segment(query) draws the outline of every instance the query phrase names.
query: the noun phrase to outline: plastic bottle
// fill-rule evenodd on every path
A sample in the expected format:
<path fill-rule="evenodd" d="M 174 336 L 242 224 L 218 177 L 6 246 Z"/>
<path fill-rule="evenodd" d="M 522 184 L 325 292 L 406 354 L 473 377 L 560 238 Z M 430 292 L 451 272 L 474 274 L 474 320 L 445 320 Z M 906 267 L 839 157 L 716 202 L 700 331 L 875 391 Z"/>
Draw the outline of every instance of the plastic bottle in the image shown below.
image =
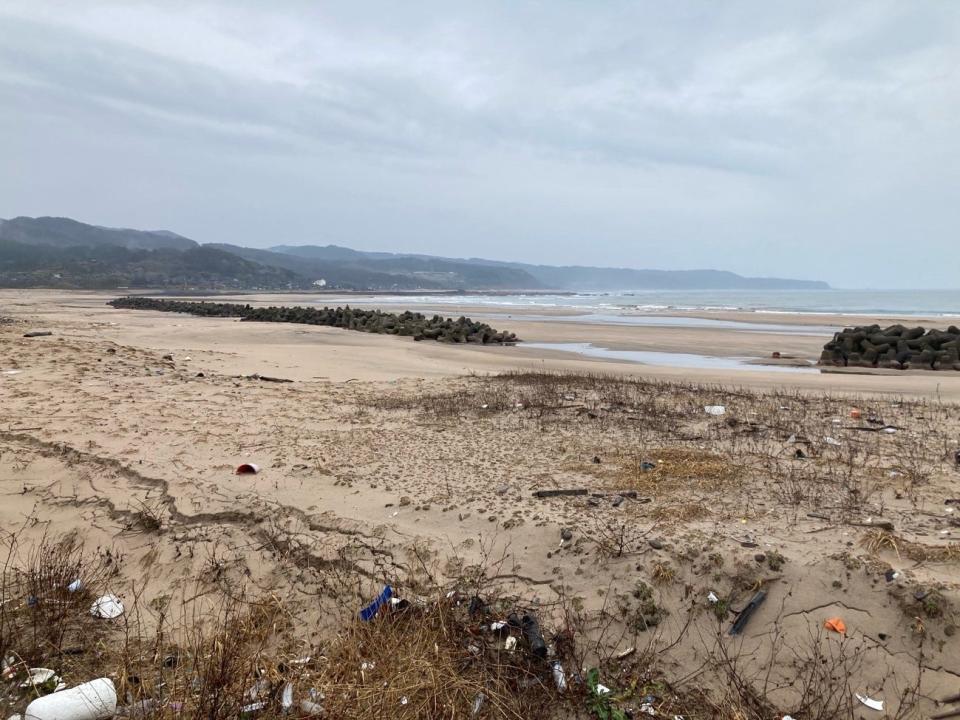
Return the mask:
<path fill-rule="evenodd" d="M 116 714 L 117 704 L 117 696 L 113 681 L 108 678 L 100 678 L 62 691 L 35 699 L 28 705 L 24 714 L 24 720 L 106 720 Z"/>
<path fill-rule="evenodd" d="M 555 660 L 552 664 L 552 670 L 555 683 L 558 691 L 563 692 L 567 689 L 567 682 L 564 670 L 560 662 Z"/>

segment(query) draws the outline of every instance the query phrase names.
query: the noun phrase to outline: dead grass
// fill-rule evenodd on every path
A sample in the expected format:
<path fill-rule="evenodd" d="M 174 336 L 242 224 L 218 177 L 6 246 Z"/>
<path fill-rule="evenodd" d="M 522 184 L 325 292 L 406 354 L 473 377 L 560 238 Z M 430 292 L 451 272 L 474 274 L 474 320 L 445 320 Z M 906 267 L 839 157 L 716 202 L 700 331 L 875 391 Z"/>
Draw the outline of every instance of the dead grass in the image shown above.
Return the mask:
<path fill-rule="evenodd" d="M 680 489 L 687 490 L 718 491 L 737 481 L 742 475 L 742 468 L 735 461 L 716 452 L 696 448 L 678 447 L 663 447 L 649 450 L 619 468 L 614 483 L 617 488 L 634 490 L 646 494 L 659 495 Z M 653 469 L 644 469 L 643 463 L 656 463 Z"/>
<path fill-rule="evenodd" d="M 508 633 L 484 631 L 491 621 L 504 619 L 501 615 L 481 613 L 469 616 L 469 601 L 441 598 L 428 603 L 412 605 L 403 610 L 382 615 L 367 623 L 356 621 L 342 631 L 325 649 L 316 685 L 325 697 L 325 709 L 334 718 L 468 718 L 478 706 L 483 717 L 520 718 L 534 717 L 555 695 L 549 668 L 544 662 L 534 662 L 524 650 L 522 637 L 515 652 L 503 649 Z"/>
<path fill-rule="evenodd" d="M 935 401 L 895 399 L 881 400 L 784 391 L 758 392 L 688 383 L 586 373 L 513 372 L 494 376 L 475 376 L 445 383 L 442 390 L 423 392 L 423 388 L 368 392 L 358 403 L 362 408 L 416 413 L 439 425 L 470 419 L 512 432 L 539 431 L 544 440 L 558 444 L 559 469 L 592 476 L 611 486 L 657 496 L 691 490 L 716 493 L 738 490 L 799 509 L 818 510 L 825 505 L 838 506 L 846 514 L 882 506 L 882 491 L 893 486 L 900 495 L 917 502 L 919 490 L 956 468 L 952 460 L 956 406 Z M 723 417 L 706 416 L 704 405 L 725 405 Z M 602 464 L 589 463 L 594 456 L 602 456 Z M 643 462 L 655 462 L 657 467 L 644 469 Z M 853 406 L 860 411 L 858 418 L 850 417 Z M 892 425 L 892 434 L 880 431 Z"/>
<path fill-rule="evenodd" d="M 103 556 L 87 551 L 76 535 L 43 536 L 39 542 L 28 548 L 19 547 L 15 532 L 6 538 L 7 558 L 3 572 L 0 596 L 0 656 L 5 658 L 12 655 L 25 664 L 37 664 L 40 659 L 56 658 L 59 663 L 69 665 L 75 660 L 77 650 L 97 638 L 96 623 L 88 611 L 95 596 L 93 589 L 103 585 L 111 572 Z"/>
<path fill-rule="evenodd" d="M 676 571 L 668 561 L 659 561 L 654 563 L 651 575 L 654 582 L 659 585 L 671 584 L 676 578 Z"/>
<path fill-rule="evenodd" d="M 659 522 L 667 523 L 672 522 L 689 522 L 703 519 L 711 515 L 709 508 L 699 501 L 692 501 L 690 502 L 677 502 L 654 507 L 650 512 L 650 517 Z"/>
<path fill-rule="evenodd" d="M 960 561 L 960 543 L 952 543 L 945 545 L 929 545 L 908 540 L 897 534 L 878 528 L 870 530 L 861 537 L 860 544 L 872 554 L 878 554 L 884 551 L 894 552 L 898 557 L 904 557 L 917 562 L 935 562 L 939 563 Z"/>
<path fill-rule="evenodd" d="M 120 697 L 127 698 L 130 705 L 149 706 L 151 717 L 224 720 L 240 716 L 245 706 L 262 701 L 270 704 L 272 691 L 282 679 L 279 661 L 285 654 L 282 639 L 284 630 L 291 626 L 280 601 L 270 596 L 262 598 L 222 597 L 214 603 L 186 606 L 175 616 L 167 616 L 169 608 L 160 606 L 158 617 L 134 600 L 123 619 L 112 627 L 113 638 L 93 660 L 94 666 L 87 668 L 87 676 L 107 675 L 113 677 Z"/>
<path fill-rule="evenodd" d="M 145 532 L 158 532 L 163 528 L 166 523 L 167 509 L 166 503 L 161 500 L 155 500 L 151 501 L 138 499 L 134 503 L 134 513 L 133 511 L 134 523 L 138 528 Z"/>
<path fill-rule="evenodd" d="M 113 678 L 121 702 L 143 716 L 165 720 L 234 720 L 245 717 L 273 718 L 314 715 L 361 720 L 379 718 L 424 719 L 470 717 L 476 707 L 481 717 L 518 720 L 540 714 L 547 705 L 566 702 L 556 691 L 549 662 L 530 653 L 520 620 L 505 628 L 491 631 L 490 623 L 530 612 L 514 598 L 499 598 L 491 590 L 484 602 L 434 586 L 431 600 L 413 602 L 395 610 L 385 609 L 370 622 L 361 622 L 354 613 L 318 646 L 308 646 L 309 636 L 281 599 L 271 595 L 254 597 L 207 589 L 174 611 L 167 599 L 144 606 L 134 588 L 127 588 L 124 616 L 111 621 L 91 617 L 89 601 L 108 584 L 107 578 L 71 538 L 45 541 L 20 553 L 8 554 L 3 586 L 3 656 L 16 658 L 13 681 L 23 680 L 29 667 L 52 667 L 70 686 L 97 677 Z M 12 688 L 0 700 L 2 713 L 21 712 L 36 692 Z M 83 577 L 85 587 L 69 593 L 64 582 Z M 518 642 L 512 651 L 505 649 L 507 636 Z M 352 594 L 341 584 L 341 602 Z M 543 635 L 550 642 L 549 628 L 542 626 Z"/>

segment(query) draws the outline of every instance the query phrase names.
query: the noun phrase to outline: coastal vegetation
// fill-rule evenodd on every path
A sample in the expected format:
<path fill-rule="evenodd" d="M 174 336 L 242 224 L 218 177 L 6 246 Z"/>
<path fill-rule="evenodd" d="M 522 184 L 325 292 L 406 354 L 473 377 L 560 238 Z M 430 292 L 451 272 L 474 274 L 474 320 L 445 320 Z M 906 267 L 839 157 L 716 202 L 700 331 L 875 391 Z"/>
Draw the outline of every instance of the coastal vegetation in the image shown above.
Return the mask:
<path fill-rule="evenodd" d="M 128 465 L 102 446 L 71 447 L 66 431 L 100 426 L 100 416 L 75 411 L 84 386 L 71 374 L 47 391 L 58 407 L 45 439 L 25 429 L 0 432 L 10 502 L 25 488 L 30 510 L 0 531 L 0 656 L 6 660 L 0 718 L 19 712 L 62 682 L 70 689 L 99 677 L 113 684 L 118 716 L 146 720 L 275 720 L 311 717 L 396 720 L 653 717 L 845 720 L 862 716 L 860 694 L 886 704 L 889 717 L 928 717 L 939 699 L 954 691 L 957 543 L 950 541 L 955 475 L 956 406 L 921 400 L 858 399 L 862 422 L 852 422 L 851 397 L 737 389 L 582 373 L 515 372 L 420 383 L 237 387 L 234 378 L 211 372 L 203 378 L 134 375 L 131 369 L 160 362 L 159 352 L 122 347 L 104 354 L 100 342 L 66 338 L 60 373 L 117 371 L 106 391 L 119 419 L 107 429 L 122 442 L 153 426 L 157 434 L 195 428 L 196 459 L 228 455 L 247 420 L 234 406 L 244 396 L 273 424 L 257 425 L 255 440 L 273 456 L 260 479 L 269 506 L 233 485 L 230 505 L 202 505 L 212 486 L 181 482 L 211 468 L 182 453 L 180 476 L 166 477 L 155 459 Z M 308 506 L 322 492 L 379 499 L 390 516 L 402 509 L 410 528 L 447 518 L 446 537 L 372 530 Z M 489 455 L 452 464 L 457 483 L 443 483 L 446 462 L 433 463 L 419 488 L 422 457 L 470 453 L 477 437 Z M 96 496 L 64 496 L 46 481 L 52 477 L 97 476 Z M 95 531 L 111 533 L 111 546 L 61 523 L 62 536 L 44 531 L 52 515 L 79 524 L 96 507 Z M 105 591 L 122 598 L 124 613 L 111 620 L 90 612 Z M 274 482 L 296 480 L 296 506 L 275 497 Z M 164 387 L 182 389 L 181 401 L 205 395 L 205 402 L 154 402 Z M 582 495 L 537 496 L 533 489 L 584 487 Z M 863 432 L 880 416 L 897 433 Z M 483 532 L 462 524 L 483 512 Z M 704 405 L 724 405 L 725 416 L 706 415 Z M 91 347 L 105 362 L 83 364 Z M 305 425 L 303 417 L 322 417 L 323 427 Z M 730 630 L 749 621 L 742 641 Z M 886 682 L 870 682 L 879 666 Z M 748 609 L 760 591 L 767 601 Z"/>
<path fill-rule="evenodd" d="M 264 322 L 285 322 L 335 327 L 370 333 L 408 336 L 417 341 L 426 340 L 449 343 L 511 344 L 519 341 L 514 333 L 496 330 L 487 324 L 462 316 L 456 319 L 435 315 L 431 317 L 415 312 L 391 313 L 373 309 L 358 309 L 348 306 L 315 308 L 298 306 L 256 307 L 246 304 L 166 300 L 143 297 L 128 296 L 110 301 L 108 304 L 116 308 L 186 313 L 206 317 L 235 317 L 245 321 Z"/>
<path fill-rule="evenodd" d="M 150 249 L 106 244 L 59 247 L 48 245 L 31 245 L 0 237 L 0 287 L 20 288 L 43 287 L 70 289 L 114 289 L 119 287 L 152 288 L 256 289 L 263 288 L 307 289 L 311 284 L 288 270 L 256 263 L 216 248 L 200 246 L 183 250 L 165 247 Z"/>

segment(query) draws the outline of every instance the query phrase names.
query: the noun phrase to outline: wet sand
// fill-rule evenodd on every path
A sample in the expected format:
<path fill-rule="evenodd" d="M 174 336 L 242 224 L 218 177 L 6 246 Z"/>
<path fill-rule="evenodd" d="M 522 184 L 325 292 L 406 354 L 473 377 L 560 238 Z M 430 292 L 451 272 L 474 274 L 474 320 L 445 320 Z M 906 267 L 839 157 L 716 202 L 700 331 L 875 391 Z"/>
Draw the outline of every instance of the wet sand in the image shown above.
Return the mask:
<path fill-rule="evenodd" d="M 455 346 L 303 325 L 244 323 L 231 319 L 199 318 L 173 314 L 111 309 L 104 304 L 116 294 L 108 293 L 0 290 L 0 306 L 5 314 L 32 318 L 41 326 L 47 317 L 79 337 L 102 337 L 113 341 L 190 354 L 205 354 L 225 371 L 282 375 L 291 379 L 384 380 L 500 372 L 511 369 L 581 370 L 755 388 L 788 388 L 817 392 L 896 395 L 960 400 L 960 373 L 913 371 L 902 372 L 798 374 L 773 371 L 685 367 L 586 357 L 573 353 L 541 348 Z M 607 350 L 676 353 L 768 362 L 774 351 L 813 364 L 829 336 L 736 330 L 712 327 L 633 326 L 571 321 L 529 320 L 529 315 L 543 315 L 542 311 L 491 313 L 489 308 L 436 308 L 452 316 L 482 313 L 495 328 L 512 330 L 529 343 L 587 343 Z M 893 324 L 890 318 L 761 315 L 757 313 L 710 313 L 706 319 L 805 327 L 868 323 Z M 348 302 L 344 297 L 275 294 L 224 296 L 221 300 L 267 305 Z M 914 322 L 935 326 L 941 320 L 918 318 Z M 389 310 L 408 309 L 397 306 L 383 306 Z M 434 309 L 413 307 L 426 314 Z"/>

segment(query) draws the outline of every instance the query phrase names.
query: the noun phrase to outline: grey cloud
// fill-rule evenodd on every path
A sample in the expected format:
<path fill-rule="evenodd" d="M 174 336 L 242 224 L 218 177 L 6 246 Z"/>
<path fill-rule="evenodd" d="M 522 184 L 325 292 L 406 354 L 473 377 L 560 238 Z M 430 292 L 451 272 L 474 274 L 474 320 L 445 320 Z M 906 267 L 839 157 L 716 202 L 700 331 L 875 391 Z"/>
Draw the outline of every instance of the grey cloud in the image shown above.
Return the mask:
<path fill-rule="evenodd" d="M 803 275 L 851 286 L 851 269 L 867 264 L 873 277 L 897 285 L 956 285 L 953 270 L 928 267 L 922 256 L 950 253 L 958 217 L 956 113 L 960 111 L 960 8 L 938 2 L 668 3 L 286 3 L 277 8 L 259 3 L 11 2 L 0 11 L 0 126 L 12 149 L 0 171 L 0 216 L 60 213 L 103 224 L 169 228 L 202 240 L 249 243 L 335 242 L 362 247 L 537 260 L 548 246 L 553 261 L 670 267 L 717 266 L 746 273 Z"/>

